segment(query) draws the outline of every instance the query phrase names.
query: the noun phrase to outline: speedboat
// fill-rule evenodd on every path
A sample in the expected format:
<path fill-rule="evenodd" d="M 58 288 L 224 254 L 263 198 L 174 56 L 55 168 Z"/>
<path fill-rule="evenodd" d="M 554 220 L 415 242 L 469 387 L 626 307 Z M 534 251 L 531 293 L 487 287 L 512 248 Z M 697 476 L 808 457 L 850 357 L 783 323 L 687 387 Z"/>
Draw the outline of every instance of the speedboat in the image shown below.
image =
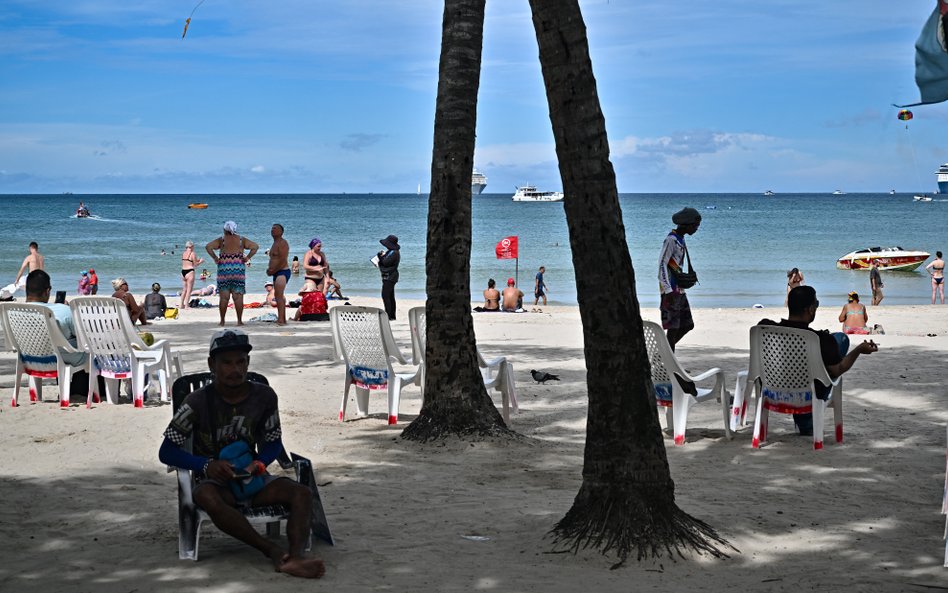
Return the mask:
<path fill-rule="evenodd" d="M 880 270 L 914 271 L 931 256 L 928 252 L 912 250 L 906 250 L 901 247 L 871 247 L 849 253 L 838 259 L 836 264 L 838 269 L 867 270 L 871 268 L 873 262 L 878 262 Z"/>
<path fill-rule="evenodd" d="M 562 192 L 548 191 L 538 191 L 536 187 L 531 185 L 517 187 L 516 192 L 511 199 L 516 202 L 558 202 L 564 200 L 564 195 Z"/>
<path fill-rule="evenodd" d="M 922 195 L 914 195 L 913 200 L 913 201 L 920 202 L 932 202 L 933 200 L 931 197 L 925 194 L 920 194 Z"/>
<path fill-rule="evenodd" d="M 189 210 L 190 209 L 206 209 L 208 208 L 208 204 L 204 203 L 192 203 L 188 205 Z"/>
<path fill-rule="evenodd" d="M 832 195 L 846 195 L 846 192 L 838 189 L 834 191 L 833 190 Z"/>
<path fill-rule="evenodd" d="M 895 189 L 891 189 L 893 190 L 890 190 L 889 195 L 894 195 L 896 194 L 896 190 Z"/>
<path fill-rule="evenodd" d="M 766 190 L 763 195 L 766 196 L 773 196 L 776 194 L 772 191 L 770 190 Z"/>

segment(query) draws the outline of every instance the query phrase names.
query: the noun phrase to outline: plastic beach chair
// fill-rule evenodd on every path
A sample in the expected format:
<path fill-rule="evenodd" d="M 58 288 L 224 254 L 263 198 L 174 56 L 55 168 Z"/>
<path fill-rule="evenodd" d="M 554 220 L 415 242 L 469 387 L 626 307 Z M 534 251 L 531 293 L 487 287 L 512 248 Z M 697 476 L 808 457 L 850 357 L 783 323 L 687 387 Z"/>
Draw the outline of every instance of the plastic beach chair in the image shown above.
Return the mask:
<path fill-rule="evenodd" d="M 721 402 L 725 434 L 728 439 L 732 438 L 729 420 L 729 411 L 728 400 L 730 395 L 725 386 L 725 374 L 720 368 L 714 368 L 692 377 L 682 368 L 670 346 L 662 327 L 653 322 L 643 321 L 643 331 L 650 363 L 652 380 L 654 385 L 657 405 L 665 408 L 667 429 L 671 431 L 676 445 L 684 444 L 689 409 L 696 404 L 709 400 L 716 399 Z M 714 386 L 710 388 L 696 387 L 696 395 L 690 394 L 683 389 L 681 381 L 694 384 L 714 377 Z"/>
<path fill-rule="evenodd" d="M 70 401 L 69 387 L 73 369 L 81 369 L 83 365 L 72 365 L 63 360 L 62 354 L 76 355 L 80 352 L 71 346 L 60 330 L 53 311 L 44 305 L 26 303 L 6 302 L 0 304 L 0 315 L 9 347 L 16 353 L 16 358 L 12 406 L 16 407 L 21 386 L 21 379 L 24 374 L 28 376 L 30 401 L 42 401 L 42 383 L 44 379 L 53 379 L 58 381 L 61 407 L 68 407 Z"/>
<path fill-rule="evenodd" d="M 745 386 L 735 398 L 731 419 L 740 419 L 742 410 L 746 408 L 743 400 L 754 384 L 756 413 L 752 446 L 757 449 L 767 440 L 769 411 L 787 414 L 813 413 L 813 449 L 822 449 L 825 414 L 827 408 L 832 406 L 834 413 L 836 442 L 841 443 L 843 439 L 842 406 L 842 377 L 831 379 L 822 361 L 819 338 L 814 331 L 773 325 L 758 325 L 750 328 L 750 362 Z M 815 398 L 816 382 L 831 388 L 826 399 Z"/>
<path fill-rule="evenodd" d="M 191 471 L 176 467 L 178 487 L 179 559 L 198 560 L 201 527 L 210 517 L 193 500 L 195 477 Z M 277 462 L 285 469 L 294 468 L 298 482 L 311 488 L 314 504 L 311 533 L 305 548 L 310 549 L 313 535 L 330 544 L 334 544 L 314 477 L 315 469 L 309 459 L 292 454 L 292 461 L 284 450 Z M 280 536 L 282 523 L 289 519 L 289 509 L 283 505 L 246 506 L 239 509 L 253 526 L 265 525 L 267 534 L 272 537 Z M 175 413 L 190 393 L 210 382 L 213 377 L 211 373 L 206 372 L 178 377 L 172 387 L 172 408 Z M 268 385 L 267 379 L 262 375 L 250 372 L 246 378 L 250 381 Z M 192 444 L 189 438 L 181 447 L 191 453 Z"/>
<path fill-rule="evenodd" d="M 396 424 L 402 387 L 407 384 L 414 384 L 422 388 L 421 371 L 411 358 L 403 355 L 394 340 L 387 315 L 381 309 L 369 307 L 337 306 L 330 309 L 330 318 L 335 350 L 346 364 L 345 388 L 339 414 L 339 421 L 345 421 L 350 388 L 354 385 L 356 390 L 357 415 L 365 418 L 368 414 L 369 395 L 371 391 L 386 389 L 388 394 L 388 425 Z M 413 368 L 405 371 L 397 371 L 393 365 L 393 361 Z"/>
<path fill-rule="evenodd" d="M 503 356 L 495 358 L 489 361 L 485 359 L 479 350 L 477 354 L 479 367 L 488 393 L 493 389 L 501 394 L 502 402 L 502 412 L 505 423 L 509 423 L 510 408 L 515 412 L 520 413 L 516 397 L 516 391 L 513 365 Z M 412 357 L 418 363 L 421 370 L 423 386 L 425 375 L 426 322 L 426 311 L 425 306 L 411 308 L 408 312 L 408 316 L 412 342 Z"/>
<path fill-rule="evenodd" d="M 117 403 L 119 380 L 130 379 L 133 387 L 132 393 L 135 407 L 143 407 L 145 378 L 147 373 L 158 373 L 161 401 L 168 401 L 168 383 L 175 378 L 172 367 L 180 374 L 180 361 L 166 340 L 160 340 L 149 346 L 145 344 L 135 330 L 123 300 L 109 297 L 80 296 L 70 300 L 79 346 L 88 353 L 89 391 L 87 405 L 91 405 L 92 399 L 98 397 L 96 377 L 100 375 L 105 379 L 106 397 L 109 403 Z"/>

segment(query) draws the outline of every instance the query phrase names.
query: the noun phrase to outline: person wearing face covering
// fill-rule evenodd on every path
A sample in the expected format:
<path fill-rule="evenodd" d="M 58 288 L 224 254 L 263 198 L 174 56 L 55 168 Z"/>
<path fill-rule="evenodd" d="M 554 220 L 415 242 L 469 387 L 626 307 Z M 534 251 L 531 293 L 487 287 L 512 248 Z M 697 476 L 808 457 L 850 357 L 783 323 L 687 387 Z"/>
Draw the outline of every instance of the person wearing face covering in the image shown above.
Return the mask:
<path fill-rule="evenodd" d="M 378 252 L 378 265 L 382 280 L 382 289 L 381 294 L 385 310 L 390 320 L 396 320 L 395 285 L 399 278 L 398 267 L 400 260 L 400 249 L 397 236 L 391 235 L 379 241 L 387 250 Z"/>

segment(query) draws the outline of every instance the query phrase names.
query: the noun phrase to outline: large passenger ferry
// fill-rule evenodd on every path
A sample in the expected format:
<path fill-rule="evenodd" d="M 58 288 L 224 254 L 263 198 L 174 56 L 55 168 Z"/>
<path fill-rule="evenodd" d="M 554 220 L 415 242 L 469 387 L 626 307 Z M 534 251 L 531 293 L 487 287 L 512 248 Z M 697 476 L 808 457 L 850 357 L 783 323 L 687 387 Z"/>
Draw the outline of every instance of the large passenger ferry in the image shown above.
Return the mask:
<path fill-rule="evenodd" d="M 487 185 L 487 177 L 474 169 L 472 177 L 472 195 L 480 195 Z"/>
<path fill-rule="evenodd" d="M 944 194 L 948 193 L 948 163 L 947 163 L 940 166 L 937 172 L 937 178 L 938 190 L 940 194 Z"/>

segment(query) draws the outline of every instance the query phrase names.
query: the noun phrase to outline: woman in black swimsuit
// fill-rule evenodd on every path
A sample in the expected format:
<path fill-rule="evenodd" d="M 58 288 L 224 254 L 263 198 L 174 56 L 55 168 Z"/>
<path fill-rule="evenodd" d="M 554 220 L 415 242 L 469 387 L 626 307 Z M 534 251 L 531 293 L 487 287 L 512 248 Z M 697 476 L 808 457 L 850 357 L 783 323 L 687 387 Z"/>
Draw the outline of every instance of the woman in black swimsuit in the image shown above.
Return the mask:
<path fill-rule="evenodd" d="M 305 276 L 306 286 L 305 291 L 318 290 L 326 294 L 328 289 L 328 285 L 326 281 L 326 271 L 329 265 L 324 253 L 321 250 L 321 242 L 319 238 L 315 236 L 309 243 L 310 248 L 304 256 L 303 261 L 303 265 Z"/>
<path fill-rule="evenodd" d="M 927 265 L 925 269 L 930 269 L 932 288 L 932 304 L 936 304 L 936 293 L 940 293 L 941 304 L 945 304 L 944 289 L 944 273 L 945 263 L 942 257 L 942 251 L 936 251 L 936 259 Z"/>
<path fill-rule="evenodd" d="M 195 267 L 205 260 L 196 256 L 193 249 L 193 242 L 189 240 L 185 244 L 186 246 L 181 258 L 182 262 L 181 270 L 183 281 L 182 299 L 179 305 L 180 309 L 187 309 L 193 287 L 195 280 Z"/>

